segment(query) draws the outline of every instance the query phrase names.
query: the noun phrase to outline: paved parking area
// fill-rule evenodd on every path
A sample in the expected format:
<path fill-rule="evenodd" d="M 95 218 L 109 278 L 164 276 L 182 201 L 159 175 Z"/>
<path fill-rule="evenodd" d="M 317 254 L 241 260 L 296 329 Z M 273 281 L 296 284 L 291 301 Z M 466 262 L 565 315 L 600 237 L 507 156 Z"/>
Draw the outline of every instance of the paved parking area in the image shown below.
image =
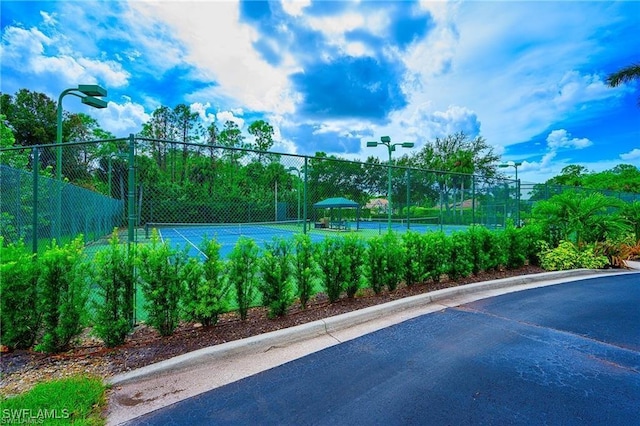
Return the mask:
<path fill-rule="evenodd" d="M 133 419 L 129 424 L 151 425 L 184 424 L 381 424 L 388 425 L 427 424 L 588 424 L 627 425 L 640 418 L 640 273 L 594 278 L 507 294 L 424 315 L 323 350 Z"/>

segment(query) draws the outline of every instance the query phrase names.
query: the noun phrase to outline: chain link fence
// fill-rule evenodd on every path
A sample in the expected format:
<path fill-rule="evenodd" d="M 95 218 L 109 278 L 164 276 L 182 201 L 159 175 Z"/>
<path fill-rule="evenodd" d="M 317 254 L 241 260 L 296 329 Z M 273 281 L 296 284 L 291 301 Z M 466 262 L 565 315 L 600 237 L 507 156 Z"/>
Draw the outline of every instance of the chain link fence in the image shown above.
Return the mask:
<path fill-rule="evenodd" d="M 448 233 L 477 223 L 492 229 L 504 227 L 508 222 L 521 223 L 521 211 L 527 212 L 535 201 L 548 198 L 564 189 L 542 185 L 526 185 L 510 179 L 487 179 L 475 176 L 437 171 L 341 160 L 321 155 L 308 156 L 262 152 L 238 148 L 131 137 L 123 139 L 0 149 L 0 216 L 3 239 L 8 242 L 23 240 L 37 251 L 54 239 L 63 243 L 83 234 L 86 244 L 101 245 L 114 228 L 122 230 L 122 241 L 141 242 L 156 228 L 167 238 L 181 239 L 192 245 L 198 244 L 187 235 L 202 235 L 208 231 L 209 237 L 228 238 L 228 246 L 241 234 L 266 240 L 276 235 L 310 233 L 318 238 L 344 231 L 357 231 L 365 235 L 377 235 L 390 229 L 397 232 L 442 230 Z M 629 202 L 640 200 L 640 194 L 607 193 Z"/>

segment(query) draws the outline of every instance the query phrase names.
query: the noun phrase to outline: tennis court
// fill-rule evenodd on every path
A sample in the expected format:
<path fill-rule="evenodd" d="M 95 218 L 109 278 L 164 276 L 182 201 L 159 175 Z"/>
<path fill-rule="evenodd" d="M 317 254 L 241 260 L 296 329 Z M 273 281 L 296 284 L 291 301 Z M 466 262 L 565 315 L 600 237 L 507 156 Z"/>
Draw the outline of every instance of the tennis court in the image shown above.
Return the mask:
<path fill-rule="evenodd" d="M 187 250 L 189 256 L 204 259 L 205 255 L 201 251 L 202 242 L 207 239 L 214 239 L 221 244 L 220 254 L 221 258 L 227 258 L 241 236 L 253 239 L 259 247 L 264 248 L 264 244 L 271 241 L 275 238 L 288 238 L 293 239 L 296 234 L 303 234 L 304 222 L 293 220 L 289 221 L 241 223 L 210 224 L 150 223 L 145 226 L 145 232 L 148 239 L 152 229 L 157 229 L 162 241 L 168 241 L 171 246 L 180 250 Z M 372 219 L 346 222 L 340 229 L 324 228 L 316 228 L 313 223 L 307 223 L 307 231 L 313 242 L 319 242 L 325 238 L 339 236 L 351 232 L 356 232 L 364 238 L 368 238 L 385 233 L 388 228 L 388 221 L 384 219 Z M 432 217 L 423 220 L 413 219 L 392 219 L 391 230 L 399 234 L 410 230 L 421 233 L 439 231 L 443 231 L 448 234 L 456 231 L 468 229 L 466 225 L 439 225 Z"/>

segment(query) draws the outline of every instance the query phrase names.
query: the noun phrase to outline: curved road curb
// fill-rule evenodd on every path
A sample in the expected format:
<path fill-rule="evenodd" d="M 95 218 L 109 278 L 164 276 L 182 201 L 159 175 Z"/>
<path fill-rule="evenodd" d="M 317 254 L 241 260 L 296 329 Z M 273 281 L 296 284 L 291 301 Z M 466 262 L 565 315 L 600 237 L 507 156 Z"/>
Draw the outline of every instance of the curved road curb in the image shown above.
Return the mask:
<path fill-rule="evenodd" d="M 111 385 L 121 385 L 137 381 L 143 381 L 154 376 L 161 376 L 199 366 L 218 359 L 240 354 L 262 353 L 270 349 L 332 333 L 352 327 L 392 314 L 463 296 L 472 295 L 491 290 L 496 290 L 550 281 L 550 284 L 557 284 L 556 280 L 576 279 L 613 273 L 586 269 L 560 271 L 514 277 L 471 284 L 439 290 L 405 298 L 312 322 L 243 339 L 201 349 L 115 376 L 106 381 Z"/>

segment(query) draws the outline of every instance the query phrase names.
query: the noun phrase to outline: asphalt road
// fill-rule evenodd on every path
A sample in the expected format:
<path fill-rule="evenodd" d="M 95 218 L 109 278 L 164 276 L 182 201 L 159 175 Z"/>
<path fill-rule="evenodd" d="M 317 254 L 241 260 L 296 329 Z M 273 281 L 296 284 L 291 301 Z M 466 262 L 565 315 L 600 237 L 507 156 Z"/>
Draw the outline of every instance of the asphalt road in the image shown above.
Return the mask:
<path fill-rule="evenodd" d="M 411 425 L 546 424 L 637 425 L 640 418 L 640 273 L 590 279 L 503 295 L 422 316 L 321 351 L 142 416 L 128 423 L 139 425 L 290 424 L 295 425 L 322 424 Z"/>

